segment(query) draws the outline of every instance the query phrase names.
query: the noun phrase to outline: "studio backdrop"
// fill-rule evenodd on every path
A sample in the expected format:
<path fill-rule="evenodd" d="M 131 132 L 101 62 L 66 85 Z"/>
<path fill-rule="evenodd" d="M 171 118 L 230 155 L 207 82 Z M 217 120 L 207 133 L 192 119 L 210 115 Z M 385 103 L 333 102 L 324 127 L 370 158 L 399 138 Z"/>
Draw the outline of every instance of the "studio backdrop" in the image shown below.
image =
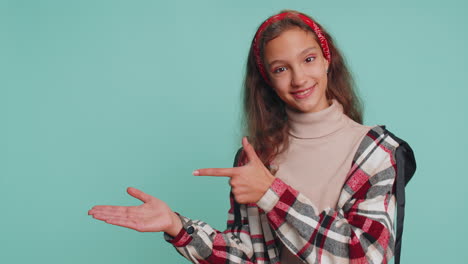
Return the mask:
<path fill-rule="evenodd" d="M 0 263 L 92 264 L 103 263 L 187 263 L 159 233 L 143 233 L 97 221 L 86 214 L 95 205 L 138 205 L 142 203 L 125 192 L 130 185 L 163 200 L 174 210 L 191 218 L 203 220 L 224 231 L 229 203 L 229 186 L 226 178 L 195 177 L 191 174 L 194 169 L 208 167 L 229 167 L 241 142 L 241 90 L 248 49 L 256 28 L 267 17 L 284 9 L 295 9 L 310 15 L 322 24 L 333 36 L 343 52 L 354 75 L 360 96 L 364 100 L 365 125 L 382 125 L 410 143 L 414 150 L 418 164 L 416 175 L 407 187 L 407 206 L 401 263 L 462 263 L 468 230 L 465 226 L 468 210 L 466 166 L 468 144 L 463 135 L 468 128 L 467 85 L 465 80 L 468 58 L 467 3 L 459 1 L 312 1 L 114 1 L 2 0 L 0 8 Z"/>

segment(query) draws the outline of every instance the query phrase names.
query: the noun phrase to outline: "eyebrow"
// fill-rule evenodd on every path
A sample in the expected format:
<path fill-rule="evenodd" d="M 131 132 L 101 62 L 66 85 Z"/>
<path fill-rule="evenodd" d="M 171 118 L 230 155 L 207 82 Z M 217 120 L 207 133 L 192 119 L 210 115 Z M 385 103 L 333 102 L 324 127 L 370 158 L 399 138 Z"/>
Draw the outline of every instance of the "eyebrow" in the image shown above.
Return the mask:
<path fill-rule="evenodd" d="M 312 46 L 314 47 L 310 47 L 305 49 L 301 52 L 298 54 L 301 56 L 313 50 L 315 50 L 319 48 L 316 46 Z M 275 60 L 270 63 L 268 63 L 268 66 L 271 67 L 271 65 L 272 65 L 279 62 L 283 62 L 283 60 Z"/>

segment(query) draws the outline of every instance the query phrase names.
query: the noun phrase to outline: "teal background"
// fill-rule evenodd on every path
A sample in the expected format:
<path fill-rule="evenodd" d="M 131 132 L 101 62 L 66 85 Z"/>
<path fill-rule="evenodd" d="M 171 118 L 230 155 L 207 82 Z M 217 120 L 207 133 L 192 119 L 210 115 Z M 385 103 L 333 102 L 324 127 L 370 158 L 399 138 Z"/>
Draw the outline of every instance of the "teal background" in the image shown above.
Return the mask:
<path fill-rule="evenodd" d="M 137 205 L 141 202 L 126 194 L 126 187 L 133 186 L 164 200 L 176 211 L 193 218 L 203 219 L 219 230 L 224 228 L 228 206 L 228 179 L 191 177 L 192 170 L 203 167 L 229 167 L 240 142 L 240 91 L 249 44 L 258 25 L 269 16 L 285 8 L 296 9 L 311 15 L 331 32 L 349 62 L 365 104 L 365 124 L 383 124 L 412 145 L 418 161 L 418 171 L 407 189 L 407 208 L 402 257 L 403 263 L 461 263 L 465 254 L 467 232 L 466 163 L 468 144 L 464 137 L 468 127 L 467 86 L 465 81 L 468 58 L 467 3 L 459 1 L 311 1 L 245 1 L 1 1 L 0 9 L 0 263 L 188 263 L 157 233 L 143 233 L 97 221 L 86 214 L 89 209 L 98 204 Z"/>

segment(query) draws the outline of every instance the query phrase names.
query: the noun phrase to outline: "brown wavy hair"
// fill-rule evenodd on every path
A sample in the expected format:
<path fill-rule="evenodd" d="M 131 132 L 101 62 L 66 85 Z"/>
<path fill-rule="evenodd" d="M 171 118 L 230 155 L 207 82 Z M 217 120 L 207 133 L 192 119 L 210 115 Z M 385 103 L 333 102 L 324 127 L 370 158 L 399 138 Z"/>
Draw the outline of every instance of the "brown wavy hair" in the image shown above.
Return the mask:
<path fill-rule="evenodd" d="M 288 135 L 289 128 L 288 119 L 285 110 L 285 103 L 279 98 L 274 90 L 262 77 L 257 67 L 253 51 L 253 39 L 247 61 L 243 93 L 243 122 L 244 132 L 248 137 L 250 142 L 256 150 L 259 157 L 265 165 L 268 165 L 276 156 L 284 151 L 289 146 Z M 328 84 L 326 92 L 326 97 L 328 101 L 335 99 L 343 106 L 343 110 L 345 114 L 358 123 L 362 124 L 362 106 L 360 100 L 354 90 L 354 82 L 351 74 L 341 54 L 329 33 L 315 20 L 309 16 L 321 29 L 328 42 L 331 55 L 331 62 L 328 69 Z M 291 13 L 283 19 L 275 22 L 268 26 L 259 37 L 258 42 L 261 57 L 264 58 L 264 49 L 266 44 L 271 40 L 277 37 L 283 32 L 295 27 L 311 32 L 318 43 L 317 37 L 310 27 L 301 20 L 297 15 L 302 13 L 292 10 L 284 10 L 279 13 L 287 12 Z"/>

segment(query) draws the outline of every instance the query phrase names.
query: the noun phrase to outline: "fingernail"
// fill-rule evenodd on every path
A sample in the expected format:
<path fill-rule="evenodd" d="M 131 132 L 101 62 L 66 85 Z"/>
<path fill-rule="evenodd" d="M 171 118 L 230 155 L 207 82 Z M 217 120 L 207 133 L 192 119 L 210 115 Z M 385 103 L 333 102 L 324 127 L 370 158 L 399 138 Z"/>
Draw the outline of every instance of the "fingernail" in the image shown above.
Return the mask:
<path fill-rule="evenodd" d="M 199 176 L 199 172 L 200 171 L 196 170 L 191 173 L 195 176 Z"/>

